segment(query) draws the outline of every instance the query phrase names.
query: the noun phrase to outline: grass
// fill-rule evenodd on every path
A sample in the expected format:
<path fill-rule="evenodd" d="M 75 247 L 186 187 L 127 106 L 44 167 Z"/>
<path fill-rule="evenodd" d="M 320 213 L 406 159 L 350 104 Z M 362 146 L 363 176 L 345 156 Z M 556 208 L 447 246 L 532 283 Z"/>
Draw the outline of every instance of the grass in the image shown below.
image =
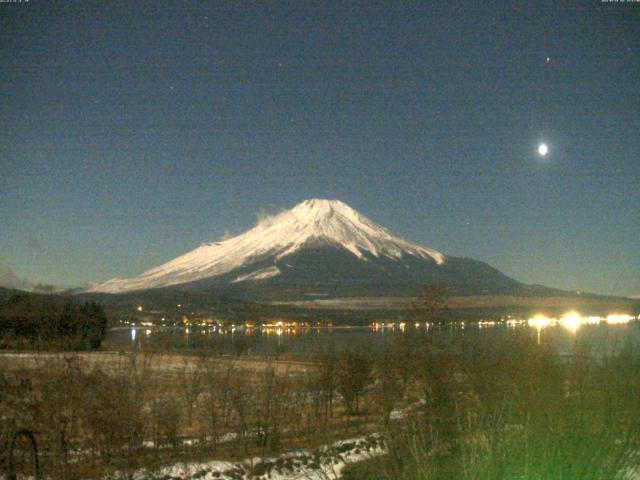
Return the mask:
<path fill-rule="evenodd" d="M 579 349 L 569 358 L 560 358 L 552 351 L 540 347 L 525 337 L 513 337 L 499 345 L 477 345 L 473 352 L 463 350 L 448 356 L 448 375 L 438 379 L 425 372 L 424 377 L 430 385 L 427 408 L 386 430 L 385 438 L 390 452 L 388 456 L 350 468 L 344 476 L 348 479 L 408 480 L 447 479 L 481 480 L 498 479 L 622 479 L 638 465 L 640 445 L 640 362 L 630 349 L 596 360 L 586 348 Z"/>
<path fill-rule="evenodd" d="M 273 455 L 288 449 L 319 446 L 337 439 L 369 431 L 375 415 L 348 416 L 342 403 L 326 394 L 318 379 L 316 364 L 169 354 L 99 352 L 95 353 L 35 353 L 0 356 L 0 378 L 4 387 L 0 394 L 0 472 L 6 464 L 6 453 L 10 432 L 26 427 L 36 433 L 44 472 L 56 478 L 96 478 L 113 471 L 132 471 L 142 467 L 152 469 L 175 462 L 209 460 L 213 459 L 240 460 L 248 457 Z M 28 470 L 28 457 L 21 468 Z"/>
<path fill-rule="evenodd" d="M 315 447 L 337 439 L 381 431 L 389 454 L 345 469 L 345 479 L 407 480 L 570 479 L 615 479 L 634 468 L 640 442 L 640 359 L 630 347 L 596 357 L 587 345 L 577 345 L 568 358 L 538 344 L 528 329 L 515 329 L 498 338 L 477 336 L 471 344 L 464 336 L 401 335 L 383 351 L 324 354 L 307 363 L 137 352 L 121 353 L 31 354 L 0 357 L 0 453 L 0 462 L 6 461 L 7 434 L 21 427 L 36 431 L 44 472 L 56 478 L 96 478 L 117 470 L 152 469 L 175 462 L 272 456 L 291 449 Z M 392 411 L 404 411 L 399 420 L 389 421 Z M 28 473 L 26 460 L 21 468 Z"/>

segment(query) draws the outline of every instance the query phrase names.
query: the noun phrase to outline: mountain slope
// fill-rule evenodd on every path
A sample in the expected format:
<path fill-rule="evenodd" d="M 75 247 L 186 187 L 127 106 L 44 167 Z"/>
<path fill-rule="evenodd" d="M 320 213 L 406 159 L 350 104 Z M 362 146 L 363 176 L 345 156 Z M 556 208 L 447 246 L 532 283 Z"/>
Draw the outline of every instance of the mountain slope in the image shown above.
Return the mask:
<path fill-rule="evenodd" d="M 224 241 L 204 244 L 188 253 L 131 279 L 115 279 L 92 287 L 88 291 L 118 293 L 183 284 L 221 275 L 256 264 L 265 264 L 263 272 L 257 269 L 234 278 L 235 282 L 258 280 L 279 276 L 282 272 L 274 264 L 302 250 L 327 246 L 348 252 L 359 261 L 366 262 L 372 259 L 384 259 L 399 260 L 410 256 L 439 265 L 445 263 L 445 256 L 438 252 L 409 242 L 391 233 L 340 201 L 315 199 L 302 202 L 292 209 L 264 220 L 248 232 Z"/>
<path fill-rule="evenodd" d="M 315 199 L 305 201 L 290 209 L 263 221 L 245 233 L 224 241 L 204 244 L 188 253 L 130 279 L 115 279 L 93 286 L 88 292 L 119 293 L 137 292 L 155 289 L 171 289 L 183 292 L 196 292 L 250 299 L 264 298 L 289 299 L 329 296 L 384 295 L 414 295 L 427 283 L 445 283 L 453 295 L 491 294 L 530 295 L 531 288 L 508 277 L 485 263 L 470 259 L 447 256 L 434 250 L 414 244 L 390 232 L 340 201 Z"/>

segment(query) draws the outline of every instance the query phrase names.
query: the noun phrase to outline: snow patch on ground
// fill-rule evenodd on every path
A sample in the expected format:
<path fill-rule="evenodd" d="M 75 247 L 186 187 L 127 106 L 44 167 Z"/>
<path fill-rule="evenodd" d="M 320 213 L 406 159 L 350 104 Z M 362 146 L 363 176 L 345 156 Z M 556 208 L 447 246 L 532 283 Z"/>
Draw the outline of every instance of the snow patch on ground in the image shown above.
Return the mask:
<path fill-rule="evenodd" d="M 386 450 L 383 440 L 379 435 L 374 434 L 368 436 L 339 441 L 313 450 L 295 450 L 273 458 L 252 458 L 239 462 L 219 461 L 179 463 L 162 468 L 156 471 L 139 470 L 127 477 L 133 480 L 223 480 L 268 479 L 273 480 L 338 479 L 347 465 L 356 463 L 385 454 Z M 121 478 L 121 474 L 117 473 L 104 479 L 106 480 Z"/>
<path fill-rule="evenodd" d="M 389 416 L 390 420 L 395 421 L 404 419 L 410 414 L 418 408 L 424 406 L 427 400 L 421 399 L 403 408 L 396 408 L 391 411 Z"/>

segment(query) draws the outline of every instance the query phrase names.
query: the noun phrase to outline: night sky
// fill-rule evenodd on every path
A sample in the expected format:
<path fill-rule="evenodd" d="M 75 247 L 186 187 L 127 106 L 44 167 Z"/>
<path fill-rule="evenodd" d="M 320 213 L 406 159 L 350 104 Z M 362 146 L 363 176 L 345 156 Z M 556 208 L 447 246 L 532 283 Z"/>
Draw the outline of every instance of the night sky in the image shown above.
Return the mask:
<path fill-rule="evenodd" d="M 25 0 L 0 4 L 0 270 L 30 281 L 70 286 L 134 275 L 225 234 L 238 234 L 255 224 L 257 215 L 291 207 L 307 198 L 338 198 L 399 235 L 449 254 L 483 260 L 522 282 L 624 295 L 640 294 L 640 3 L 603 3 L 599 0 L 537 2 L 230 2 L 218 1 L 116 2 Z M 550 146 L 545 158 L 536 152 L 541 141 Z"/>

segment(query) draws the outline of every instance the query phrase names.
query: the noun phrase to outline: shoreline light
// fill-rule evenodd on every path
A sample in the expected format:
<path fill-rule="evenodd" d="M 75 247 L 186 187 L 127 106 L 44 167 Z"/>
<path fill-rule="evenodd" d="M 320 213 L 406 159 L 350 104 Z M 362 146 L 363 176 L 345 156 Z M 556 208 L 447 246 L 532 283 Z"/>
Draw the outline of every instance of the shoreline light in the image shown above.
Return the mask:
<path fill-rule="evenodd" d="M 634 317 L 630 315 L 624 314 L 611 314 L 606 317 L 606 322 L 609 324 L 622 324 L 627 323 L 634 319 Z"/>
<path fill-rule="evenodd" d="M 559 318 L 546 316 L 541 314 L 536 315 L 528 320 L 527 324 L 531 327 L 537 328 L 539 330 L 547 327 L 559 325 L 574 333 L 583 325 L 594 325 L 606 323 L 608 325 L 617 325 L 629 323 L 637 317 L 626 314 L 610 314 L 606 317 L 596 316 L 583 316 L 575 311 L 571 311 L 564 314 Z"/>
<path fill-rule="evenodd" d="M 539 314 L 534 317 L 529 319 L 527 323 L 530 326 L 539 329 L 545 328 L 551 325 L 555 325 L 555 320 Z"/>
<path fill-rule="evenodd" d="M 569 312 L 562 316 L 559 322 L 562 326 L 573 332 L 577 331 L 577 329 L 581 326 L 583 322 L 583 318 L 577 312 Z"/>

